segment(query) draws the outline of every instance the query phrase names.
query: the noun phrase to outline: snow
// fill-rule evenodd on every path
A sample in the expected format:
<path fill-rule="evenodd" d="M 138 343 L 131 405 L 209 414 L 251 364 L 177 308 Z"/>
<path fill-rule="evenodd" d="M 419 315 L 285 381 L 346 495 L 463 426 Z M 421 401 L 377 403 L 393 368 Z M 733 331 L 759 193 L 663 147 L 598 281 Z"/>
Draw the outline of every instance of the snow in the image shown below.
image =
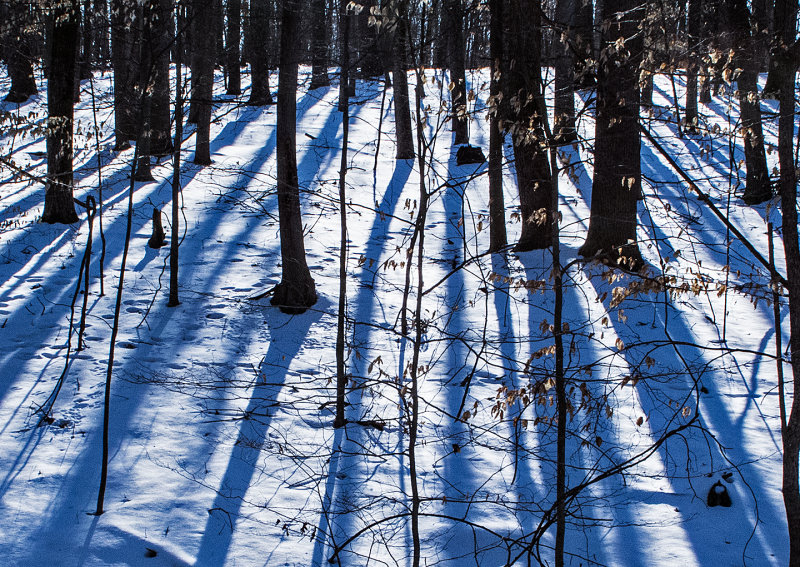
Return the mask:
<path fill-rule="evenodd" d="M 76 149 L 76 198 L 95 195 L 102 180 L 106 253 L 101 297 L 98 223 L 94 225 L 85 349 L 75 353 L 82 293 L 78 297 L 69 367 L 49 424 L 38 426 L 39 412 L 64 370 L 72 300 L 89 232 L 84 210 L 76 226 L 42 225 L 43 187 L 2 167 L 0 232 L 0 563 L 10 565 L 324 565 L 410 565 L 411 546 L 407 403 L 413 333 L 403 338 L 399 324 L 407 257 L 419 199 L 419 162 L 395 161 L 391 89 L 381 117 L 382 84 L 362 81 L 352 105 L 348 154 L 348 426 L 334 430 L 336 308 L 338 297 L 338 172 L 342 131 L 336 85 L 308 92 L 309 69 L 302 69 L 297 118 L 298 161 L 308 261 L 320 298 L 306 315 L 287 316 L 257 297 L 281 279 L 275 186 L 275 108 L 242 106 L 247 97 L 227 97 L 218 76 L 209 168 L 194 166 L 191 130 L 183 153 L 179 307 L 167 308 L 168 248 L 149 250 L 152 208 L 160 208 L 169 226 L 171 162 L 163 159 L 153 170 L 156 182 L 136 184 L 132 235 L 112 380 L 109 478 L 103 515 L 94 517 L 100 472 L 104 385 L 124 234 L 132 150 L 113 154 L 111 78 L 102 74 L 83 84 Z M 590 143 L 564 149 L 559 183 L 565 289 L 567 375 L 574 387 L 567 445 L 569 488 L 587 483 L 571 503 L 566 546 L 569 565 L 780 565 L 789 559 L 781 491 L 781 451 L 773 319 L 766 271 L 689 190 L 656 150 L 643 140 L 644 199 L 639 206 L 639 245 L 652 270 L 688 283 L 689 293 L 643 292 L 609 305 L 635 277 L 573 262 L 588 225 L 592 173 Z M 555 413 L 547 380 L 553 369 L 552 353 L 537 354 L 552 343 L 553 301 L 550 251 L 488 255 L 488 183 L 485 166 L 456 166 L 442 106 L 447 82 L 440 71 L 426 70 L 427 138 L 432 156 L 424 177 L 432 196 L 426 225 L 419 428 L 416 452 L 423 565 L 525 565 L 552 560 L 555 526 L 543 531 L 540 522 L 555 500 Z M 741 191 L 743 169 L 729 174 L 729 132 L 736 130 L 736 97 L 721 94 L 705 109 L 710 131 L 701 138 L 677 138 L 669 78 L 658 75 L 650 130 L 766 258 L 768 221 L 781 226 L 776 202 L 747 208 L 729 191 Z M 6 128 L 0 153 L 35 177 L 46 173 L 42 135 Z M 477 97 L 470 142 L 488 148 L 486 70 L 468 76 Z M 20 115 L 42 126 L 47 100 L 41 94 L 20 107 L 3 102 L 3 118 Z M 505 176 L 509 242 L 519 234 L 513 166 Z M 706 507 L 706 492 L 725 473 L 733 507 Z M 524 409 L 504 396 L 521 389 L 535 402 Z M 101 139 L 95 139 L 90 85 L 96 94 Z M 606 479 L 598 475 L 634 457 L 638 463 Z M 580 131 L 592 142 L 591 112 L 581 117 Z M 777 266 L 785 274 L 780 233 L 774 234 Z M 765 120 L 766 139 L 775 147 L 777 124 Z M 529 563 L 527 543 L 544 531 Z M 655 440 L 684 424 L 688 427 L 660 444 Z M 735 138 L 734 163 L 742 158 L 741 137 Z M 525 282 L 544 282 L 528 291 Z"/>

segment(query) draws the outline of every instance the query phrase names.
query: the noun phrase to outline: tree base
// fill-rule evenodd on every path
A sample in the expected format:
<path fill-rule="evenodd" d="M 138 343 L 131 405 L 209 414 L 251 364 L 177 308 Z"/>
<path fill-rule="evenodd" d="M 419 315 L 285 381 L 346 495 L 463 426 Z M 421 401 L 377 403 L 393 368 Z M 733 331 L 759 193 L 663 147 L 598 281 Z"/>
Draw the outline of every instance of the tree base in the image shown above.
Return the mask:
<path fill-rule="evenodd" d="M 552 235 L 540 235 L 522 236 L 512 250 L 515 252 L 524 252 L 549 248 L 552 244 Z"/>
<path fill-rule="evenodd" d="M 31 95 L 26 94 L 21 92 L 10 91 L 4 99 L 5 102 L 14 103 L 18 104 L 27 102 Z"/>
<path fill-rule="evenodd" d="M 742 198 L 745 204 L 750 205 L 757 205 L 770 200 L 773 196 L 772 190 L 769 183 L 763 183 L 754 188 L 750 187 L 746 188 Z"/>
<path fill-rule="evenodd" d="M 293 315 L 297 314 L 301 314 L 316 303 L 317 297 L 314 280 L 310 279 L 306 281 L 295 283 L 290 283 L 283 281 L 276 286 L 270 301 L 271 305 L 276 306 L 284 313 Z"/>

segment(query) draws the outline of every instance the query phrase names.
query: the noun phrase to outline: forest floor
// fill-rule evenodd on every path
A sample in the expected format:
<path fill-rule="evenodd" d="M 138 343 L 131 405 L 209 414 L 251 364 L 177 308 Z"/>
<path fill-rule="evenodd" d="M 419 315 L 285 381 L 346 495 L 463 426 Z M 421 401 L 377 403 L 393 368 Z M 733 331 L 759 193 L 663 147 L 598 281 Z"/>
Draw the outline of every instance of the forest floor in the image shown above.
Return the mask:
<path fill-rule="evenodd" d="M 281 279 L 275 183 L 275 107 L 245 107 L 247 96 L 227 97 L 218 75 L 209 168 L 192 165 L 194 138 L 188 130 L 181 173 L 180 307 L 167 308 L 169 248 L 148 249 L 153 206 L 169 221 L 172 165 L 168 158 L 153 166 L 155 182 L 135 184 L 133 220 L 111 385 L 109 479 L 102 516 L 95 512 L 100 474 L 104 391 L 126 223 L 131 151 L 113 153 L 112 78 L 106 73 L 83 83 L 76 130 L 76 198 L 82 201 L 102 188 L 105 254 L 101 289 L 99 216 L 94 218 L 88 297 L 76 291 L 90 227 L 85 210 L 75 226 L 42 224 L 43 185 L 0 166 L 0 565 L 159 565 L 245 566 L 409 565 L 412 547 L 408 420 L 409 382 L 415 335 L 399 332 L 408 254 L 419 205 L 420 161 L 394 159 L 393 104 L 380 82 L 360 82 L 352 105 L 348 154 L 347 427 L 333 429 L 339 250 L 338 184 L 342 129 L 336 86 L 308 91 L 308 69 L 303 70 L 297 110 L 297 145 L 307 257 L 320 299 L 305 315 L 286 316 L 261 297 Z M 781 449 L 774 321 L 768 272 L 689 189 L 650 142 L 642 138 L 643 193 L 638 236 L 649 278 L 668 276 L 671 290 L 643 284 L 650 280 L 575 261 L 586 233 L 591 198 L 593 111 L 577 96 L 583 141 L 561 151 L 560 199 L 567 357 L 565 362 L 572 410 L 567 424 L 568 488 L 581 487 L 570 502 L 566 547 L 569 565 L 786 565 L 788 546 L 781 493 Z M 416 481 L 419 488 L 422 565 L 528 565 L 551 560 L 555 526 L 548 527 L 556 492 L 552 335 L 554 297 L 550 250 L 488 255 L 488 182 L 485 165 L 457 166 L 442 101 L 447 98 L 447 80 L 438 70 L 425 70 L 427 160 L 422 174 L 431 197 L 425 228 Z M 703 135 L 679 137 L 672 93 L 683 94 L 681 78 L 656 77 L 653 111 L 643 111 L 643 124 L 760 252 L 769 257 L 768 222 L 781 226 L 777 201 L 750 208 L 741 203 L 744 168 L 736 98 L 727 91 L 703 107 Z M 0 154 L 34 177 L 45 176 L 46 94 L 20 106 L 3 103 Z M 475 97 L 470 141 L 488 151 L 486 70 L 467 74 Z M 520 230 L 513 163 L 508 164 L 504 182 L 510 243 Z M 776 164 L 777 103 L 763 101 L 770 167 Z M 728 489 L 732 507 L 708 507 L 707 494 L 717 480 Z M 46 424 L 38 411 L 53 393 L 67 365 L 63 385 Z M 86 298 L 85 348 L 76 351 L 81 306 Z M 775 232 L 776 267 L 784 274 L 781 234 Z M 409 310 L 418 295 L 414 260 Z"/>

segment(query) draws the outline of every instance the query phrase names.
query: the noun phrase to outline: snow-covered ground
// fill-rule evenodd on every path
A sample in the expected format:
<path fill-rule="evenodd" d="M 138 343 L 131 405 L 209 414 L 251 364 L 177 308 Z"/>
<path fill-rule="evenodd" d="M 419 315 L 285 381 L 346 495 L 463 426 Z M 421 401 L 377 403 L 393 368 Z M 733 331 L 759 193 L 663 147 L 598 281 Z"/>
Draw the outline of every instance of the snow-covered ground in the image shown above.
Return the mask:
<path fill-rule="evenodd" d="M 168 248 L 148 249 L 153 206 L 169 217 L 171 161 L 154 166 L 155 183 L 136 183 L 132 236 L 112 378 L 109 481 L 103 515 L 94 517 L 100 473 L 104 386 L 123 243 L 132 150 L 114 154 L 109 75 L 84 82 L 77 113 L 76 198 L 103 193 L 106 248 L 101 296 L 99 217 L 94 224 L 84 350 L 75 351 L 83 294 L 78 293 L 72 336 L 69 314 L 89 233 L 85 210 L 74 227 L 41 224 L 44 187 L 1 167 L 0 195 L 0 565 L 324 565 L 409 565 L 412 548 L 407 406 L 414 333 L 402 337 L 399 324 L 408 251 L 419 205 L 420 163 L 395 160 L 391 89 L 382 106 L 382 84 L 360 82 L 352 107 L 348 164 L 348 426 L 333 429 L 339 240 L 338 181 L 342 127 L 335 86 L 309 91 L 307 68 L 298 98 L 297 137 L 307 256 L 320 300 L 306 315 L 286 316 L 259 297 L 281 279 L 275 187 L 275 108 L 245 106 L 217 84 L 210 168 L 192 165 L 194 138 L 189 135 L 182 167 L 180 307 L 167 308 Z M 774 322 L 766 271 L 694 195 L 652 146 L 643 140 L 644 200 L 639 204 L 640 246 L 654 277 L 665 274 L 686 292 L 643 291 L 617 301 L 637 278 L 572 262 L 565 276 L 566 362 L 572 408 L 568 422 L 568 488 L 580 487 L 570 502 L 566 548 L 570 565 L 781 565 L 789 558 L 781 491 L 781 455 Z M 541 524 L 555 502 L 555 415 L 552 388 L 553 297 L 550 251 L 488 255 L 488 183 L 485 165 L 457 166 L 441 107 L 447 81 L 440 71 L 427 70 L 425 86 L 429 164 L 423 174 L 432 199 L 426 222 L 417 470 L 422 565 L 528 565 L 551 561 L 555 527 Z M 775 203 L 746 208 L 737 197 L 745 170 L 728 166 L 742 159 L 740 136 L 729 146 L 739 112 L 735 98 L 725 94 L 704 108 L 710 130 L 702 137 L 677 137 L 670 78 L 658 76 L 648 128 L 767 258 L 767 221 L 781 226 Z M 583 112 L 580 127 L 587 140 L 561 153 L 562 264 L 573 261 L 587 229 L 591 194 L 592 112 Z M 40 95 L 20 107 L 3 102 L 2 155 L 35 177 L 45 175 L 44 138 L 27 127 L 9 128 L 12 115 L 41 127 L 47 98 Z M 488 149 L 486 71 L 468 75 L 478 105 L 470 123 L 472 143 Z M 509 241 L 519 234 L 513 166 L 506 171 Z M 65 368 L 68 341 L 71 359 L 49 423 L 39 427 L 37 409 L 48 400 Z M 731 508 L 706 506 L 707 491 L 720 479 L 731 495 Z M 765 117 L 766 137 L 776 146 L 774 116 Z M 783 272 L 781 234 L 775 233 L 776 263 Z M 94 137 L 93 88 L 101 137 Z M 409 310 L 418 294 L 413 273 Z"/>

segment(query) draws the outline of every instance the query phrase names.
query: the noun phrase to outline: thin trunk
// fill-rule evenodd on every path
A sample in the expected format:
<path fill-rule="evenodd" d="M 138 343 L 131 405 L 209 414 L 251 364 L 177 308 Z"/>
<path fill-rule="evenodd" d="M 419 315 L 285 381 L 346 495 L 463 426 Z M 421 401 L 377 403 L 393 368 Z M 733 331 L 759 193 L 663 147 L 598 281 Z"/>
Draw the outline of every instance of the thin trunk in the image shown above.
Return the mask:
<path fill-rule="evenodd" d="M 315 89 L 321 87 L 327 86 L 331 83 L 328 74 L 328 39 L 326 19 L 326 0 L 313 0 L 311 7 L 313 22 L 312 53 L 312 73 L 310 89 Z"/>
<path fill-rule="evenodd" d="M 180 304 L 178 287 L 179 257 L 179 204 L 181 189 L 180 169 L 184 114 L 183 109 L 183 72 L 182 67 L 183 57 L 183 35 L 179 29 L 175 38 L 176 48 L 176 61 L 175 122 L 176 126 L 173 159 L 173 171 L 171 205 L 170 265 L 169 294 L 168 307 L 174 307 Z"/>
<path fill-rule="evenodd" d="M 227 94 L 237 96 L 241 94 L 240 52 L 241 32 L 241 0 L 228 0 L 227 5 L 227 27 L 225 59 L 226 72 L 228 77 Z"/>
<path fill-rule="evenodd" d="M 490 39 L 490 54 L 492 66 L 490 89 L 490 96 L 493 107 L 490 117 L 489 158 L 488 169 L 489 183 L 490 239 L 490 251 L 496 252 L 507 246 L 507 238 L 505 222 L 505 212 L 502 177 L 503 149 L 503 134 L 502 130 L 500 94 L 501 90 L 501 68 L 503 56 L 503 0 L 489 0 L 491 34 Z"/>
<path fill-rule="evenodd" d="M 687 17 L 688 29 L 687 39 L 689 55 L 687 66 L 685 116 L 685 128 L 688 133 L 697 133 L 699 116 L 698 111 L 698 69 L 701 61 L 698 52 L 698 43 L 700 39 L 701 27 L 701 0 L 689 0 Z"/>

